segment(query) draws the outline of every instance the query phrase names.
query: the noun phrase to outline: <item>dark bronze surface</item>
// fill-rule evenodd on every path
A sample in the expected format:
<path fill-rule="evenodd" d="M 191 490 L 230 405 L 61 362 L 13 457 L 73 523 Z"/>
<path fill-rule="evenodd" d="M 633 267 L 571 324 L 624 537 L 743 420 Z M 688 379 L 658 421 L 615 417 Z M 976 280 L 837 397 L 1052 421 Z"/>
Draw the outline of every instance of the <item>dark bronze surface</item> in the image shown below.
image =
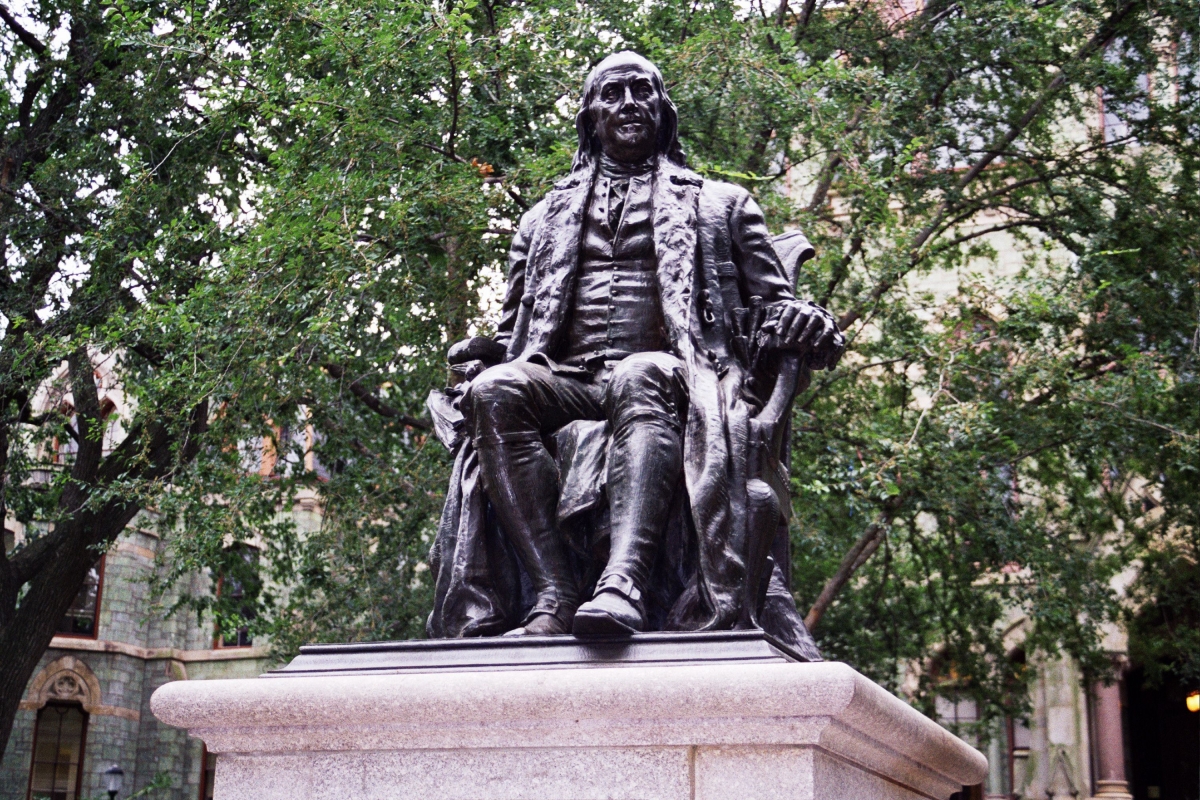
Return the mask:
<path fill-rule="evenodd" d="M 470 339 L 449 351 L 458 384 L 429 398 L 436 431 L 456 459 L 430 560 L 436 599 L 426 629 L 432 639 L 514 634 L 630 635 L 640 631 L 764 630 L 810 661 L 820 657 L 790 594 L 787 430 L 793 398 L 808 382 L 810 370 L 834 367 L 845 345 L 836 322 L 826 310 L 793 295 L 798 270 L 814 251 L 799 231 L 771 237 L 760 209 L 745 189 L 688 171 L 677 133 L 677 113 L 656 66 L 627 51 L 602 60 L 587 78 L 576 124 L 579 142 L 571 173 L 522 217 L 510 249 L 508 287 L 494 343 Z"/>
<path fill-rule="evenodd" d="M 533 636 L 427 640 L 352 644 L 309 645 L 301 648 L 301 653 L 284 668 L 270 671 L 264 677 L 278 678 L 295 676 L 389 674 L 420 672 L 471 671 L 626 666 L 749 663 L 783 663 L 807 660 L 763 631 L 684 632 L 641 633 L 628 637 Z"/>

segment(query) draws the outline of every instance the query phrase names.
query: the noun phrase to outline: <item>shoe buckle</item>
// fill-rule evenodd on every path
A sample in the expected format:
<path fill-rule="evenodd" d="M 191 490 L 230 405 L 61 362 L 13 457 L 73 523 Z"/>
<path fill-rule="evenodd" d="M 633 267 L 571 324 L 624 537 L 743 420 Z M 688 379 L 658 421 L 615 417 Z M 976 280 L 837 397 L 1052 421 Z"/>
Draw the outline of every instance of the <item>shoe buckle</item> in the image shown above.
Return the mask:
<path fill-rule="evenodd" d="M 604 576 L 598 583 L 595 592 L 597 596 L 604 591 L 614 591 L 624 596 L 632 602 L 636 603 L 640 601 L 642 594 L 632 579 L 627 576 L 617 573 Z"/>

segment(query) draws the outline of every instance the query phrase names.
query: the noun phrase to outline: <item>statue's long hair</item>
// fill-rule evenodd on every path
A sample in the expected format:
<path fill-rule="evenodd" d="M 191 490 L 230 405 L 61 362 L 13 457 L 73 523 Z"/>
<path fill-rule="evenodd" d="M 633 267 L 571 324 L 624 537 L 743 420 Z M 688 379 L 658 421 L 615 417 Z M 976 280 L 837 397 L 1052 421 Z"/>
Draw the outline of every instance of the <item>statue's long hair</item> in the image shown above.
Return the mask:
<path fill-rule="evenodd" d="M 678 110 L 667 93 L 661 73 L 655 65 L 640 55 L 631 51 L 621 51 L 605 58 L 592 69 L 585 81 L 580 109 L 576 117 L 575 124 L 578 136 L 578 147 L 572 163 L 572 171 L 590 166 L 598 160 L 601 150 L 589 109 L 597 91 L 600 76 L 617 63 L 636 62 L 650 73 L 653 86 L 661 98 L 661 123 L 658 130 L 656 154 L 665 156 L 672 162 L 681 167 L 686 167 L 686 160 L 678 138 Z"/>

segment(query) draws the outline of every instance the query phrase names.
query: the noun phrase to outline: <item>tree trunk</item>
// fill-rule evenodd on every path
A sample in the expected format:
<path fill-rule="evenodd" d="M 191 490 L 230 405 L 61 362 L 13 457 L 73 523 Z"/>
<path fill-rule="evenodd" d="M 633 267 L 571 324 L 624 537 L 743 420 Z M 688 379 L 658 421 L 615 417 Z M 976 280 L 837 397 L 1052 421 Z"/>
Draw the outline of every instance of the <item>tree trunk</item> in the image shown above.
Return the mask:
<path fill-rule="evenodd" d="M 0 628 L 0 755 L 4 752 L 26 687 L 51 640 L 59 623 L 82 588 L 89 572 L 103 552 L 94 543 L 111 543 L 139 509 L 135 505 L 111 510 L 108 519 L 80 520 L 81 524 L 56 549 L 46 564 L 29 583 L 29 589 L 12 615 L 9 623 Z"/>
<path fill-rule="evenodd" d="M 16 587 L 12 599 L 21 586 L 29 585 L 18 606 L 6 604 L 0 616 L 0 682 L 0 757 L 5 751 L 25 688 L 53 637 L 56 627 L 83 586 L 89 571 L 140 510 L 142 505 L 119 495 L 94 509 L 86 505 L 91 497 L 119 480 L 167 481 L 180 466 L 191 461 L 199 450 L 199 438 L 207 424 L 207 401 L 201 401 L 188 416 L 188 428 L 180 431 L 162 423 L 163 416 L 133 425 L 124 441 L 101 461 L 102 430 L 91 364 L 85 353 L 77 351 L 70 359 L 73 393 L 79 425 L 79 448 L 69 483 L 59 499 L 59 516 L 53 529 L 1 563 L 0 588 Z"/>

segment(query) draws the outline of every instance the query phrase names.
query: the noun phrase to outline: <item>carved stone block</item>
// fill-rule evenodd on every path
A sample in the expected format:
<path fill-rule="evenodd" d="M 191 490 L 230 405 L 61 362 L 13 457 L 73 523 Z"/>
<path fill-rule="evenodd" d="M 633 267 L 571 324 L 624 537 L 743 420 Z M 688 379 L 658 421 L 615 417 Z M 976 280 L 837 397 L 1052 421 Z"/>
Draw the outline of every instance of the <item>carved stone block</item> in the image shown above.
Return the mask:
<path fill-rule="evenodd" d="M 216 800 L 268 800 L 303 797 L 313 800 L 484 800 L 637 798 L 652 799 L 776 798 L 834 800 L 942 798 L 986 776 L 986 759 L 962 741 L 843 663 L 799 663 L 753 633 L 703 644 L 703 636 L 674 664 L 664 657 L 664 646 L 642 648 L 639 658 L 574 659 L 572 637 L 562 637 L 564 659 L 531 668 L 504 654 L 504 640 L 489 640 L 496 653 L 473 656 L 491 664 L 465 669 L 461 651 L 450 654 L 440 666 L 427 643 L 397 644 L 370 668 L 358 672 L 342 653 L 326 672 L 311 651 L 297 669 L 254 680 L 173 682 L 158 689 L 150 706 L 161 721 L 186 728 L 218 756 Z M 419 667 L 405 668 L 404 647 L 421 650 Z"/>

